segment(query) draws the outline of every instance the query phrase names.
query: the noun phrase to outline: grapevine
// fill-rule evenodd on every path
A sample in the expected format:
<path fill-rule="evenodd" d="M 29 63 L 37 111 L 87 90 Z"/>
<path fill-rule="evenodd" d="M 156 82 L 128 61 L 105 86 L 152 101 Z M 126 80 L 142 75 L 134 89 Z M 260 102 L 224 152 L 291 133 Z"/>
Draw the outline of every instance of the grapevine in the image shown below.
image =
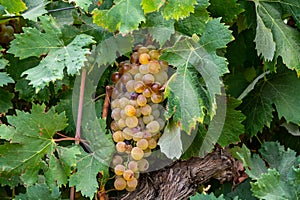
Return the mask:
<path fill-rule="evenodd" d="M 159 60 L 160 51 L 142 46 L 137 46 L 131 56 L 130 60 L 124 61 L 119 64 L 118 71 L 112 74 L 112 81 L 116 84 L 112 92 L 111 107 L 112 111 L 111 116 L 113 120 L 111 124 L 112 136 L 115 143 L 117 152 L 113 159 L 112 164 L 115 175 L 114 185 L 116 190 L 122 190 L 133 191 L 137 186 L 139 173 L 147 170 L 149 166 L 149 162 L 146 157 L 150 156 L 151 152 L 157 148 L 157 142 L 165 125 L 165 121 L 162 115 L 161 103 L 163 102 L 163 87 L 166 83 L 168 79 L 168 63 Z"/>

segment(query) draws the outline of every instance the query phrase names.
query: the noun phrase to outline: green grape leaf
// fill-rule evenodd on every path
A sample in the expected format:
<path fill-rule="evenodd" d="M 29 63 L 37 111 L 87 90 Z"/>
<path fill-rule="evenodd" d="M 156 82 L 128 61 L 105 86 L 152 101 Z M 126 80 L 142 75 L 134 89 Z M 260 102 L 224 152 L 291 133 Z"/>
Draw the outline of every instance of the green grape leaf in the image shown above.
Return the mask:
<path fill-rule="evenodd" d="M 115 151 L 115 147 L 113 142 L 111 138 L 107 138 L 105 133 L 106 121 L 101 119 L 99 121 L 95 120 L 91 120 L 94 115 L 90 115 L 93 112 L 95 112 L 95 110 L 87 113 L 87 109 L 88 111 L 94 105 L 90 105 L 85 107 L 86 111 L 84 112 L 89 115 L 85 115 L 84 114 L 83 121 L 82 137 L 89 143 L 85 143 L 85 146 L 91 153 L 82 152 L 78 157 L 76 166 L 77 170 L 70 178 L 70 186 L 76 186 L 76 190 L 81 192 L 83 195 L 91 198 L 97 190 L 98 186 L 97 178 L 97 174 L 101 171 L 103 177 L 109 177 L 108 171 L 111 160 L 112 155 Z"/>
<path fill-rule="evenodd" d="M 200 45 L 190 38 L 181 36 L 174 42 L 174 46 L 170 48 L 166 48 L 163 52 L 161 59 L 168 61 L 172 65 L 178 67 L 184 67 L 188 65 L 192 65 L 201 75 L 206 85 L 209 95 L 209 101 L 211 106 L 207 109 L 212 118 L 214 114 L 216 109 L 216 100 L 215 95 L 221 93 L 221 87 L 219 77 L 224 73 L 228 71 L 227 64 L 225 59 L 216 55 L 216 48 L 222 48 L 226 47 L 226 43 L 232 40 L 233 38 L 229 31 L 227 27 L 220 23 L 220 19 L 215 19 L 208 22 L 205 29 L 200 41 L 199 40 Z"/>
<path fill-rule="evenodd" d="M 25 2 L 28 8 L 23 14 L 22 12 L 22 16 L 26 19 L 32 20 L 36 22 L 38 17 L 39 17 L 48 12 L 45 8 L 45 6 L 50 2 L 46 2 L 45 0 L 25 0 Z"/>
<path fill-rule="evenodd" d="M 130 36 L 123 36 L 119 34 L 114 37 L 111 37 L 103 41 L 98 45 L 97 46 L 95 50 L 93 51 L 95 59 L 96 62 L 99 66 L 113 63 L 118 56 L 132 51 L 132 46 L 133 38 Z"/>
<path fill-rule="evenodd" d="M 224 196 L 223 195 L 223 194 L 218 197 L 216 197 L 213 193 L 209 194 L 205 194 L 201 193 L 203 194 L 196 193 L 195 195 L 190 197 L 190 200 L 225 200 Z"/>
<path fill-rule="evenodd" d="M 161 7 L 162 6 L 164 5 L 165 1 L 157 0 L 142 0 L 141 3 L 141 5 L 143 9 L 145 14 L 156 11 L 158 11 Z"/>
<path fill-rule="evenodd" d="M 49 101 L 51 97 L 49 87 L 46 87 L 42 89 L 37 93 L 35 93 L 35 90 L 33 86 L 28 84 L 31 82 L 29 81 L 24 78 L 18 80 L 15 86 L 15 90 L 19 92 L 19 98 L 29 101 L 37 100 L 41 102 Z"/>
<path fill-rule="evenodd" d="M 254 89 L 243 99 L 243 103 L 241 105 L 242 112 L 246 115 L 246 120 L 244 121 L 246 133 L 252 136 L 256 135 L 260 130 L 261 132 L 264 126 L 269 127 L 271 121 L 273 117 L 272 113 L 274 109 L 272 105 L 274 104 L 278 113 L 278 118 L 284 117 L 288 122 L 292 122 L 296 124 L 300 124 L 300 115 L 299 117 L 300 109 L 298 103 L 300 100 L 300 95 L 292 95 L 300 90 L 300 81 L 297 77 L 292 71 L 287 70 L 271 75 L 267 78 L 259 81 Z"/>
<path fill-rule="evenodd" d="M 226 59 L 223 57 L 217 56 L 216 51 L 216 49 L 226 48 L 226 44 L 230 42 L 234 39 L 232 35 L 231 36 L 231 31 L 228 29 L 229 27 L 220 22 L 220 18 L 216 18 L 218 19 L 213 19 L 207 22 L 206 26 L 200 39 L 199 44 L 209 53 L 211 57 L 218 67 L 218 68 L 220 75 L 222 75 L 229 72 Z"/>
<path fill-rule="evenodd" d="M 14 80 L 5 72 L 0 72 L 0 87 L 4 86 L 2 85 L 7 85 L 9 83 L 14 83 Z M 6 65 L 10 62 L 9 61 L 3 58 L 2 59 L 2 54 L 0 54 L 0 70 L 4 69 Z M 1 51 L 1 47 L 0 49 Z"/>
<path fill-rule="evenodd" d="M 7 85 L 9 83 L 14 83 L 14 80 L 5 72 L 0 72 L 0 87 L 4 86 L 2 85 Z"/>
<path fill-rule="evenodd" d="M 294 0 L 283 0 L 281 5 L 286 12 L 290 15 L 291 15 L 296 24 L 299 29 L 300 27 L 300 8 L 299 4 L 296 3 L 299 3 Z"/>
<path fill-rule="evenodd" d="M 171 159 L 175 158 L 179 159 L 181 156 L 183 152 L 181 137 L 181 131 L 179 126 L 178 126 L 173 122 L 169 122 L 166 127 L 165 126 L 164 132 L 160 138 L 159 139 L 158 144 L 160 147 L 161 152 L 163 152 L 167 157 Z"/>
<path fill-rule="evenodd" d="M 238 16 L 238 15 L 244 11 L 242 7 L 237 3 L 237 0 L 218 1 L 219 0 L 210 0 L 210 6 L 208 7 L 208 11 L 215 17 L 222 17 L 222 21 L 228 23 L 233 23 L 234 21 Z"/>
<path fill-rule="evenodd" d="M 261 173 L 262 174 L 267 172 L 267 167 L 265 166 L 265 162 L 256 154 L 255 153 L 252 157 L 250 151 L 244 144 L 241 148 L 239 147 L 235 147 L 230 150 L 231 155 L 237 159 L 241 160 L 242 161 L 245 168 L 246 168 L 246 172 L 250 178 L 255 179 L 257 179 L 261 177 Z"/>
<path fill-rule="evenodd" d="M 113 7 L 108 10 L 101 10 L 95 9 L 92 14 L 93 14 L 93 21 L 94 23 L 107 29 L 112 32 L 119 31 L 121 32 L 119 33 L 125 34 L 134 30 L 138 29 L 139 24 L 144 21 L 145 21 L 145 17 L 142 9 L 140 5 L 140 0 L 119 0 Z"/>
<path fill-rule="evenodd" d="M 97 176 L 98 172 L 103 174 L 108 175 L 108 166 L 104 164 L 100 161 L 97 158 L 93 153 L 87 153 L 83 151 L 82 152 L 80 156 L 78 156 L 76 165 L 77 169 L 76 173 L 75 173 L 71 175 L 69 185 L 72 186 L 76 186 L 76 191 L 81 191 L 81 192 L 84 196 L 92 198 L 96 192 L 98 187 Z"/>
<path fill-rule="evenodd" d="M 57 147 L 56 150 L 58 157 L 56 157 L 53 152 L 49 157 L 49 170 L 45 172 L 45 176 L 48 187 L 49 186 L 52 188 L 59 186 L 66 185 L 68 181 L 68 178 L 71 174 L 76 165 L 76 155 L 81 155 L 80 148 L 77 144 L 76 146 L 66 147 Z"/>
<path fill-rule="evenodd" d="M 13 127 L 7 126 L 2 124 L 1 126 L 0 124 L 0 139 L 3 139 L 9 141 L 12 139 L 15 132 L 15 129 Z"/>
<path fill-rule="evenodd" d="M 14 95 L 14 94 L 8 92 L 8 91 L 1 88 L 0 89 L 0 113 L 6 113 L 8 110 L 9 109 L 13 107 L 13 105 L 11 101 L 13 99 Z"/>
<path fill-rule="evenodd" d="M 261 53 L 263 57 L 268 61 L 274 60 L 273 59 L 275 53 L 276 43 L 274 42 L 273 35 L 271 29 L 266 27 L 260 16 L 256 11 L 257 15 L 257 23 L 256 34 L 254 42 L 256 43 L 257 54 L 260 55 Z M 257 11 L 257 7 L 256 5 L 256 9 Z"/>
<path fill-rule="evenodd" d="M 58 79 L 62 79 L 64 74 L 64 69 L 67 68 L 67 73 L 71 75 L 77 74 L 82 67 L 83 67 L 86 60 L 86 54 L 90 53 L 89 49 L 84 48 L 95 42 L 91 36 L 83 34 L 77 35 L 73 41 L 66 46 L 64 44 L 62 39 L 61 41 L 62 34 L 60 29 L 57 25 L 52 17 L 42 16 L 40 18 L 41 22 L 41 26 L 45 32 L 42 32 L 35 28 L 25 28 L 24 33 L 22 34 L 16 35 L 16 39 L 12 41 L 11 47 L 8 52 L 22 59 L 32 56 L 39 57 L 42 55 L 46 54 L 45 58 L 36 66 L 23 72 L 22 75 L 27 75 L 26 79 L 30 80 L 30 84 L 35 88 L 37 92 L 45 87 L 50 81 L 54 81 Z"/>
<path fill-rule="evenodd" d="M 51 191 L 51 189 L 45 184 L 35 184 L 35 185 L 28 187 L 25 194 L 21 193 L 15 196 L 14 200 L 29 200 L 38 199 L 53 200 L 57 200 L 61 199 L 60 196 L 59 188 L 56 188 Z"/>
<path fill-rule="evenodd" d="M 291 169 L 297 162 L 296 152 L 290 149 L 285 150 L 284 146 L 281 146 L 279 143 L 275 142 L 269 142 L 263 144 L 259 151 L 264 159 L 268 164 L 270 168 L 275 168 L 279 172 L 282 179 L 286 181 L 288 174 Z"/>
<path fill-rule="evenodd" d="M 197 0 L 187 0 L 178 2 L 177 0 L 168 0 L 166 4 L 165 4 L 163 8 L 162 13 L 165 19 L 169 20 L 170 19 L 174 19 L 179 20 L 177 19 L 182 19 L 190 15 L 190 13 L 193 13 L 195 4 L 197 4 Z"/>
<path fill-rule="evenodd" d="M 256 200 L 258 199 L 254 197 L 251 191 L 250 179 L 248 178 L 237 186 L 234 190 L 229 193 L 228 192 L 225 196 L 231 199 L 235 198 L 243 200 Z M 230 188 L 231 190 L 231 187 Z M 237 198 L 238 197 L 240 198 Z"/>
<path fill-rule="evenodd" d="M 174 20 L 165 20 L 161 14 L 161 13 L 156 12 L 154 13 L 148 14 L 146 20 L 146 24 L 143 25 L 143 27 L 148 27 L 148 30 L 152 37 L 162 46 L 166 43 L 166 41 L 170 39 L 171 35 L 175 33 L 174 24 Z"/>
<path fill-rule="evenodd" d="M 188 17 L 184 19 L 178 21 L 176 24 L 177 27 L 179 32 L 185 33 L 191 36 L 191 35 L 195 33 L 201 35 L 202 35 L 203 32 L 205 28 L 206 24 L 209 20 L 209 14 L 207 10 L 207 8 L 209 5 L 209 4 L 208 0 L 198 1 L 198 5 L 196 5 L 194 13 L 193 13 Z"/>
<path fill-rule="evenodd" d="M 36 91 L 38 91 L 46 86 L 50 81 L 54 81 L 58 79 L 62 79 L 64 75 L 63 70 L 67 67 L 67 73 L 71 75 L 78 73 L 80 69 L 84 66 L 84 62 L 86 61 L 86 54 L 90 53 L 89 49 L 83 48 L 86 46 L 94 42 L 91 36 L 86 35 L 81 33 L 81 35 L 77 35 L 75 39 L 69 44 L 67 46 L 61 47 L 55 50 L 50 51 L 46 57 L 41 61 L 39 65 L 33 68 L 24 71 L 22 75 L 28 74 L 27 75 L 26 79 L 30 80 L 30 84 L 36 88 Z"/>
<path fill-rule="evenodd" d="M 299 170 L 300 158 L 298 155 L 296 158 L 296 152 L 289 149 L 285 150 L 284 146 L 282 146 L 277 142 L 265 142 L 259 151 L 261 155 L 261 157 L 257 154 L 251 155 L 250 150 L 243 145 L 243 148 L 235 147 L 230 151 L 233 156 L 238 159 L 242 160 L 244 165 L 246 169 L 246 172 L 252 180 L 255 180 L 255 182 L 251 182 L 251 190 L 254 196 L 263 199 L 297 199 L 300 195 L 300 189 L 299 185 L 300 181 Z"/>
<path fill-rule="evenodd" d="M 277 171 L 274 169 L 269 169 L 267 174 L 262 174 L 261 178 L 258 179 L 257 182 L 251 184 L 252 187 L 251 190 L 252 191 L 254 196 L 261 199 L 271 200 L 278 199 L 297 199 L 300 197 L 300 193 L 299 189 L 297 192 L 297 188 L 290 185 L 281 179 L 281 174 Z"/>
<path fill-rule="evenodd" d="M 204 114 L 203 110 L 205 106 L 203 100 L 199 94 L 197 85 L 198 85 L 197 77 L 198 73 L 196 74 L 191 70 L 189 70 L 189 65 L 183 66 L 178 66 L 177 72 L 171 76 L 165 89 L 164 96 L 168 98 L 167 109 L 166 117 L 169 119 L 173 116 L 178 126 L 187 133 L 190 134 L 192 129 L 195 129 L 197 122 L 203 122 L 204 118 Z"/>
<path fill-rule="evenodd" d="M 41 25 L 45 32 L 44 33 L 37 29 L 36 28 L 26 27 L 23 28 L 24 33 L 15 35 L 16 39 L 11 42 L 10 48 L 7 52 L 13 54 L 21 59 L 27 58 L 31 56 L 40 57 L 41 55 L 48 54 L 51 50 L 58 49 L 63 46 L 63 42 L 60 40 L 61 34 L 61 30 L 60 30 L 52 17 L 42 16 L 40 17 Z"/>
<path fill-rule="evenodd" d="M 22 181 L 25 185 L 32 185 L 37 182 L 38 174 L 40 170 L 46 168 L 46 163 L 42 160 L 46 154 L 51 154 L 56 146 L 53 137 L 57 131 L 62 130 L 66 127 L 66 119 L 64 113 L 56 114 L 53 109 L 51 109 L 45 113 L 43 105 L 33 105 L 31 113 L 28 113 L 17 111 L 17 116 L 8 116 L 8 121 L 12 126 L 16 127 L 13 137 L 10 143 L 5 143 L 4 145 L 0 145 L 0 168 L 2 169 L 0 173 L 0 183 L 12 186 L 15 186 L 16 182 L 14 181 L 15 177 L 20 177 Z M 33 166 L 32 163 L 36 163 Z"/>
<path fill-rule="evenodd" d="M 297 74 L 300 75 L 300 68 L 299 64 L 300 62 L 300 58 L 298 54 L 300 51 L 300 42 L 298 38 L 300 38 L 300 32 L 296 29 L 290 27 L 285 24 L 282 19 L 284 13 L 282 13 L 282 5 L 286 5 L 286 2 L 276 2 L 270 1 L 270 2 L 255 0 L 256 11 L 258 18 L 256 38 L 256 49 L 258 50 L 258 54 L 262 54 L 268 60 L 274 54 L 273 60 L 276 61 L 279 56 L 281 56 L 284 64 L 290 69 L 296 70 Z M 299 4 L 297 0 L 292 0 L 287 3 L 291 8 L 294 7 L 299 9 Z M 262 33 L 267 35 L 269 38 L 261 37 Z M 272 37 L 276 45 L 274 50 L 274 45 L 271 40 Z M 266 46 L 261 44 L 266 44 Z"/>
<path fill-rule="evenodd" d="M 65 112 L 68 120 L 68 125 L 65 131 L 70 132 L 75 132 L 75 122 L 73 117 L 72 108 L 72 101 L 71 96 L 70 96 L 65 99 L 62 98 L 56 107 L 56 109 L 58 113 Z"/>
<path fill-rule="evenodd" d="M 6 0 L 0 0 L 0 5 L 4 6 L 6 10 L 10 13 L 15 13 L 17 14 L 27 9 L 26 4 L 21 0 L 8 1 Z"/>
<path fill-rule="evenodd" d="M 81 8 L 85 11 L 88 12 L 88 9 L 91 4 L 92 4 L 92 0 L 68 0 L 69 3 L 74 2 L 75 2 L 76 5 Z"/>
<path fill-rule="evenodd" d="M 224 147 L 232 143 L 235 143 L 240 141 L 239 135 L 240 135 L 245 132 L 244 131 L 244 124 L 243 126 L 241 122 L 245 120 L 245 116 L 241 113 L 241 111 L 235 109 L 241 104 L 241 101 L 239 101 L 233 98 L 228 98 L 227 101 L 226 114 L 225 123 L 223 127 L 222 132 L 219 138 L 218 143 L 219 144 L 223 147 Z M 218 108 L 217 111 L 218 113 Z"/>

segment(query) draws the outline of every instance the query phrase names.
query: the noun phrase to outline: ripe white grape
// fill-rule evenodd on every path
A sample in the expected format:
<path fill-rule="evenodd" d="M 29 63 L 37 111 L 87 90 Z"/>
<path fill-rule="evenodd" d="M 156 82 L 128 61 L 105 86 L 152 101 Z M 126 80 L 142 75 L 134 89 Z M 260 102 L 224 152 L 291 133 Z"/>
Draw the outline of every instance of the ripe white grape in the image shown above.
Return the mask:
<path fill-rule="evenodd" d="M 137 73 L 136 75 L 135 73 L 134 80 L 137 81 L 142 81 L 143 74 L 141 73 Z"/>
<path fill-rule="evenodd" d="M 137 141 L 136 146 L 143 150 L 147 149 L 148 147 L 148 140 L 144 139 L 140 139 L 142 140 Z"/>
<path fill-rule="evenodd" d="M 138 132 L 133 135 L 133 139 L 134 141 L 138 141 L 142 139 L 143 139 L 144 133 L 142 132 Z"/>
<path fill-rule="evenodd" d="M 122 141 L 123 142 L 117 142 L 116 146 L 116 150 L 121 153 L 125 152 L 126 148 L 126 143 Z"/>
<path fill-rule="evenodd" d="M 114 167 L 114 171 L 116 175 L 121 175 L 119 176 L 123 175 L 123 174 L 125 170 L 125 166 L 121 164 L 119 164 Z"/>
<path fill-rule="evenodd" d="M 130 189 L 131 188 L 135 189 L 137 186 L 138 182 L 136 178 L 135 177 L 131 180 L 127 181 L 127 185 Z"/>
<path fill-rule="evenodd" d="M 113 138 L 114 142 L 120 142 L 124 141 L 124 139 L 122 131 L 117 131 L 113 133 Z"/>
<path fill-rule="evenodd" d="M 138 118 L 135 116 L 129 116 L 131 117 L 127 117 L 125 121 L 127 127 L 132 128 L 136 127 L 138 124 Z"/>
<path fill-rule="evenodd" d="M 147 170 L 148 170 L 149 166 L 149 162 L 145 159 L 142 159 L 138 161 L 137 160 L 139 171 L 143 172 Z"/>
<path fill-rule="evenodd" d="M 150 86 L 154 83 L 155 79 L 153 75 L 151 74 L 146 74 L 142 77 L 142 81 L 143 81 L 145 85 L 149 85 Z"/>
<path fill-rule="evenodd" d="M 145 106 L 147 103 L 147 99 L 144 95 L 140 94 L 137 98 L 136 101 L 138 106 Z"/>
<path fill-rule="evenodd" d="M 128 168 L 129 169 L 133 171 L 134 172 L 138 172 L 138 165 L 136 161 L 133 160 L 129 162 L 127 166 Z"/>
<path fill-rule="evenodd" d="M 154 116 L 150 114 L 151 115 L 147 115 L 143 116 L 143 121 L 145 124 L 149 124 L 150 122 L 154 120 Z"/>
<path fill-rule="evenodd" d="M 144 105 L 146 106 L 140 107 L 141 114 L 142 113 L 144 115 L 150 115 L 152 113 L 152 109 L 150 105 L 148 104 Z"/>
<path fill-rule="evenodd" d="M 119 108 L 115 108 L 112 110 L 111 116 L 114 120 L 118 120 L 121 118 L 121 114 L 120 116 L 121 109 Z"/>
<path fill-rule="evenodd" d="M 159 132 L 160 128 L 160 126 L 158 122 L 154 120 L 155 121 L 153 121 L 146 125 L 147 131 L 148 129 L 150 133 L 154 133 Z"/>
<path fill-rule="evenodd" d="M 141 160 L 143 158 L 144 154 L 143 150 L 141 148 L 137 147 L 133 147 L 132 152 L 131 150 L 131 155 L 134 160 Z"/>
<path fill-rule="evenodd" d="M 129 99 L 125 98 L 127 97 L 121 97 L 123 98 L 119 99 L 119 107 L 122 109 L 124 109 L 126 105 L 130 104 L 129 103 Z"/>
<path fill-rule="evenodd" d="M 135 107 L 129 104 L 130 105 L 126 105 L 124 109 L 125 110 L 125 114 L 130 117 L 135 115 L 136 114 L 136 110 Z"/>
<path fill-rule="evenodd" d="M 123 174 L 123 178 L 127 181 L 133 180 L 134 178 L 134 172 L 132 170 L 128 169 L 124 171 Z"/>
<path fill-rule="evenodd" d="M 149 72 L 153 74 L 155 74 L 159 73 L 159 72 L 161 68 L 161 67 L 158 61 L 154 60 L 155 61 L 150 61 L 148 65 Z"/>
<path fill-rule="evenodd" d="M 114 182 L 114 186 L 116 190 L 124 190 L 126 188 L 127 184 L 126 180 L 123 178 L 120 177 L 116 178 Z"/>
<path fill-rule="evenodd" d="M 140 73 L 143 74 L 148 74 L 149 72 L 148 64 L 144 65 L 140 65 L 139 70 Z"/>
<path fill-rule="evenodd" d="M 135 91 L 134 86 L 135 80 L 129 80 L 126 84 L 126 90 L 129 92 L 134 92 Z"/>
<path fill-rule="evenodd" d="M 112 160 L 112 165 L 115 166 L 122 163 L 123 162 L 123 158 L 122 157 L 118 155 L 114 155 L 113 159 Z"/>

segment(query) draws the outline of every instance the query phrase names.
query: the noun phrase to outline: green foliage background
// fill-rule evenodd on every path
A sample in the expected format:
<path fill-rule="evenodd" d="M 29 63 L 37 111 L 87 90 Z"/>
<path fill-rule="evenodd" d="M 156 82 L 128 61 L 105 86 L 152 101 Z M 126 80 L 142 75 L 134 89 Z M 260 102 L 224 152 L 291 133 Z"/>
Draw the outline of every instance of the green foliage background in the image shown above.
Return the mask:
<path fill-rule="evenodd" d="M 300 199 L 300 141 L 299 137 L 300 113 L 300 4 L 298 0 L 255 0 L 251 1 L 237 0 L 189 0 L 185 1 L 173 0 L 29 0 L 0 1 L 0 24 L 10 25 L 15 29 L 14 39 L 8 43 L 1 42 L 0 69 L 0 198 L 29 199 L 63 199 L 68 198 L 70 187 L 74 186 L 83 199 L 93 199 L 96 192 L 110 187 L 108 166 L 102 163 L 109 163 L 114 150 L 114 145 L 106 126 L 106 120 L 100 118 L 106 85 L 112 84 L 110 80 L 111 73 L 116 69 L 114 62 L 120 55 L 128 56 L 139 39 L 133 35 L 138 29 L 148 28 L 148 34 L 156 45 L 163 48 L 161 59 L 168 61 L 174 71 L 166 87 L 165 93 L 167 110 L 165 114 L 168 124 L 159 143 L 161 150 L 167 157 L 187 159 L 193 156 L 202 156 L 211 151 L 215 143 L 225 146 L 233 146 L 232 153 L 236 158 L 242 160 L 249 178 L 232 192 L 223 185 L 213 184 L 209 195 L 199 193 L 190 199 Z M 97 75 L 91 73 L 86 83 L 90 88 L 86 93 L 88 113 L 94 113 L 96 117 L 91 121 L 89 116 L 84 116 L 82 130 L 88 145 L 88 150 L 74 143 L 76 113 L 71 109 L 79 103 L 73 100 L 80 85 L 75 77 L 80 77 L 83 69 L 89 72 L 98 71 Z M 207 127 L 218 117 L 220 110 L 217 105 L 219 96 L 225 98 L 226 114 L 222 130 L 207 131 Z M 183 146 L 185 137 L 194 137 L 193 143 L 188 147 Z M 98 75 L 100 80 L 96 84 L 92 81 Z M 62 134 L 69 139 L 62 139 Z"/>

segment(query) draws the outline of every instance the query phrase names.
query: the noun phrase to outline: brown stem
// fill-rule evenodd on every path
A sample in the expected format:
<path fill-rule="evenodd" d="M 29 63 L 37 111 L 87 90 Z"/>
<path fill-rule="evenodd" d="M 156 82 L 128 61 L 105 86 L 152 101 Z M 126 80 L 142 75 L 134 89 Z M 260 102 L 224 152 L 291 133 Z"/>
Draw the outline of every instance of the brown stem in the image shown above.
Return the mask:
<path fill-rule="evenodd" d="M 75 200 L 75 187 L 73 187 L 75 186 L 71 187 L 70 192 L 70 200 Z"/>
<path fill-rule="evenodd" d="M 106 93 L 104 102 L 102 112 L 102 119 L 106 119 L 106 116 L 107 118 L 110 103 L 110 99 L 113 89 L 113 87 L 111 86 L 106 86 Z"/>
<path fill-rule="evenodd" d="M 86 69 L 83 69 L 82 72 L 81 82 L 80 89 L 79 101 L 78 108 L 77 120 L 76 127 L 76 131 L 75 140 L 76 138 L 75 144 L 79 144 L 81 132 L 82 113 L 83 104 L 84 94 L 85 85 L 86 73 Z"/>
<path fill-rule="evenodd" d="M 175 162 L 170 166 L 155 172 L 151 172 L 147 174 L 143 174 L 139 179 L 139 183 L 137 189 L 134 191 L 125 195 L 117 199 L 128 200 L 134 199 L 137 200 L 163 200 L 167 199 L 174 200 L 183 200 L 188 199 L 191 195 L 195 194 L 199 186 L 213 178 L 220 180 L 220 182 L 229 181 L 238 176 L 238 171 L 236 162 L 231 156 L 228 151 L 216 146 L 215 151 L 202 158 L 195 157 L 188 160 Z"/>

